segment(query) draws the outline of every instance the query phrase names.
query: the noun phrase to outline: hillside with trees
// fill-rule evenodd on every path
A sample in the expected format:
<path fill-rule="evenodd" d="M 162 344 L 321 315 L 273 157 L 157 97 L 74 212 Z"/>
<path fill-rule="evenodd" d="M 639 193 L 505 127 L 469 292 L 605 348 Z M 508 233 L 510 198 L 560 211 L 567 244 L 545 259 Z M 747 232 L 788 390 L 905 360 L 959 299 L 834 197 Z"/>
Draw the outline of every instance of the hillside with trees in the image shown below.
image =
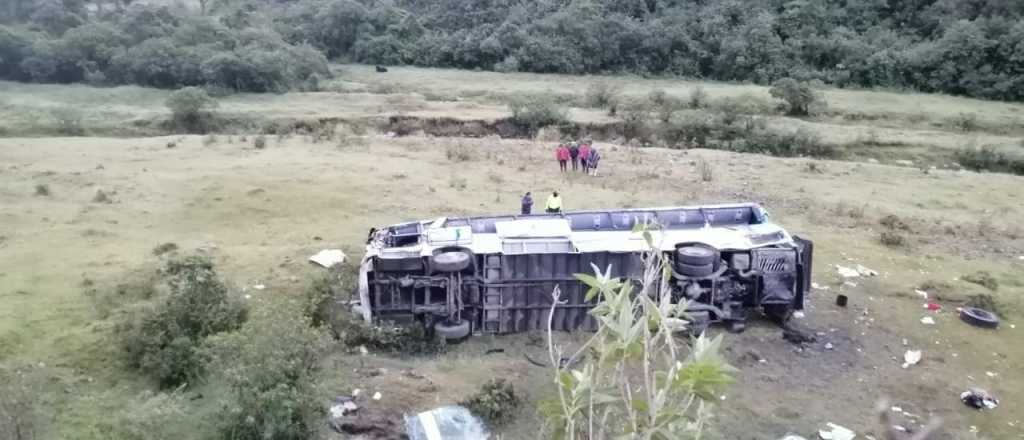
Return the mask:
<path fill-rule="evenodd" d="M 0 76 L 7 79 L 47 82 L 135 83 L 155 86 L 212 85 L 238 90 L 267 91 L 309 86 L 326 73 L 326 59 L 385 64 L 404 64 L 504 71 L 575 73 L 628 73 L 769 84 L 782 77 L 821 82 L 844 88 L 882 87 L 945 93 L 1000 100 L 1024 100 L 1024 2 L 1013 0 L 621 0 L 202 0 L 200 10 L 141 5 L 122 0 L 87 2 L 83 0 L 13 0 L 2 18 L 8 24 L 0 28 Z"/>

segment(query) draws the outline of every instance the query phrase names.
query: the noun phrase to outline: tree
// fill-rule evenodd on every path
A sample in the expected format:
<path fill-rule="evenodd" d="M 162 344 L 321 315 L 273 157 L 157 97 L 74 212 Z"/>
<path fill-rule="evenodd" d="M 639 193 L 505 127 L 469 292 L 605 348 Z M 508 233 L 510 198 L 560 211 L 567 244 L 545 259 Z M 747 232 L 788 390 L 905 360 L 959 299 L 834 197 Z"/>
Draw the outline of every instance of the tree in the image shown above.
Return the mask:
<path fill-rule="evenodd" d="M 195 87 L 185 87 L 174 92 L 167 98 L 166 105 L 171 112 L 174 121 L 187 128 L 199 125 L 201 119 L 218 106 L 217 101 L 208 95 L 205 90 Z"/>
<path fill-rule="evenodd" d="M 819 96 L 808 84 L 797 81 L 791 78 L 784 78 L 775 82 L 769 92 L 772 97 L 785 101 L 786 105 L 786 113 L 795 116 L 806 116 L 810 114 L 812 105 L 823 102 Z"/>

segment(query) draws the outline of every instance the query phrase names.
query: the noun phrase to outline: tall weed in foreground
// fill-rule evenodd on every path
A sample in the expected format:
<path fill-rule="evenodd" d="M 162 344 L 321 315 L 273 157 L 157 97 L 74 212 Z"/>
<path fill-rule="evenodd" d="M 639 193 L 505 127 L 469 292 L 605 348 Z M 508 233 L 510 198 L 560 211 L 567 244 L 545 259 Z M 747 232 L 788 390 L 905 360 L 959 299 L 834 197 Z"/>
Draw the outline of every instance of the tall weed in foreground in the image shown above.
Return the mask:
<path fill-rule="evenodd" d="M 557 396 L 541 403 L 541 411 L 547 419 L 554 439 L 675 439 L 700 438 L 721 388 L 732 381 L 730 373 L 736 371 L 719 356 L 722 335 L 710 340 L 701 334 L 690 347 L 677 341 L 676 334 L 686 329 L 685 302 L 672 304 L 667 261 L 653 244 L 649 230 L 641 225 L 636 231 L 641 232 L 651 249 L 643 255 L 644 271 L 639 290 L 632 283 L 613 278 L 609 270 L 603 273 L 595 266 L 594 275 L 578 274 L 577 278 L 588 286 L 587 300 L 600 297 L 601 301 L 591 312 L 599 324 L 596 334 L 565 362 L 560 362 L 562 351 L 554 344 L 551 318 L 548 324 L 549 355 L 554 369 Z M 552 312 L 560 300 L 560 291 L 555 288 Z"/>

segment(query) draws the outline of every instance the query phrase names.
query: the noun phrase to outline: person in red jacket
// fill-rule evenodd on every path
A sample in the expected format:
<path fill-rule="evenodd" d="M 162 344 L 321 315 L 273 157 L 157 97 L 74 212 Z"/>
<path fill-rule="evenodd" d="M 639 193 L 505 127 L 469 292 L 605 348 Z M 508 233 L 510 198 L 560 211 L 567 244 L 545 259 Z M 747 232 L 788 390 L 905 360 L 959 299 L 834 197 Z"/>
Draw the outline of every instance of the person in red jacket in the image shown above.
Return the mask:
<path fill-rule="evenodd" d="M 568 148 L 565 144 L 559 144 L 556 150 L 556 159 L 558 160 L 561 172 L 567 172 L 567 163 L 570 158 L 570 152 Z"/>

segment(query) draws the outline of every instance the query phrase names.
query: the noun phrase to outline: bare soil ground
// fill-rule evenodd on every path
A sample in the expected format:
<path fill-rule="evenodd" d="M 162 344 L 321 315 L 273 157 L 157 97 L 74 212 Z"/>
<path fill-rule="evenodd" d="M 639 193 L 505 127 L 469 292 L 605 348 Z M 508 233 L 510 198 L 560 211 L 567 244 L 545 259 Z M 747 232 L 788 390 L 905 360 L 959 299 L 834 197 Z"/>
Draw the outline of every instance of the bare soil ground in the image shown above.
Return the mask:
<path fill-rule="evenodd" d="M 829 420 L 865 434 L 879 433 L 872 407 L 884 395 L 922 423 L 932 416 L 944 418 L 944 439 L 1024 439 L 1021 328 L 1015 328 L 1024 310 L 1024 246 L 1021 177 L 842 162 L 783 159 L 700 150 L 633 149 L 599 142 L 604 157 L 600 177 L 559 174 L 546 144 L 524 140 L 388 137 L 373 133 L 325 143 L 298 136 L 269 138 L 266 150 L 253 149 L 251 138 L 219 136 L 214 143 L 197 136 L 154 138 L 0 138 L 0 361 L 22 362 L 48 372 L 45 400 L 52 409 L 53 438 L 103 438 L 90 427 L 150 385 L 122 369 L 109 339 L 110 322 L 100 318 L 96 304 L 83 295 L 83 284 L 123 279 L 140 267 L 156 263 L 151 248 L 166 241 L 213 255 L 223 275 L 253 296 L 298 295 L 306 277 L 316 272 L 304 260 L 323 247 L 341 247 L 355 258 L 369 227 L 443 215 L 513 212 L 523 191 L 562 191 L 567 209 L 685 204 L 749 200 L 766 203 L 776 221 L 816 242 L 814 295 L 801 325 L 818 334 L 818 341 L 801 349 L 783 340 L 779 329 L 758 320 L 743 334 L 727 336 L 727 356 L 741 371 L 720 403 L 714 436 L 725 439 L 775 439 L 790 431 L 808 436 Z M 535 335 L 475 338 L 442 356 L 419 358 L 350 354 L 341 348 L 327 359 L 327 393 L 345 394 L 356 388 L 382 392 L 380 404 L 397 413 L 424 410 L 462 399 L 491 377 L 508 377 L 533 405 L 549 391 L 549 372 L 527 362 L 522 353 L 543 353 Z M 1003 326 L 994 332 L 972 328 L 956 319 L 955 308 L 970 294 L 991 294 L 1005 314 Z M 977 412 L 959 403 L 958 393 L 976 385 L 998 394 L 1003 404 L 995 411 Z M 906 225 L 904 246 L 892 248 L 879 243 L 880 218 L 895 213 Z M 926 283 L 934 285 L 944 307 L 931 327 L 918 321 L 927 313 L 914 289 Z M 537 438 L 539 418 L 526 408 L 513 424 L 501 430 L 505 438 Z M 878 277 L 842 280 L 835 266 L 862 264 L 880 272 Z M 212 397 L 195 397 L 197 429 L 183 437 L 200 438 L 205 411 L 218 405 Z M 992 274 L 1000 285 L 995 292 L 959 279 L 982 269 Z M 921 364 L 901 369 L 903 351 L 923 349 Z M 454 144 L 472 151 L 468 161 L 452 161 L 444 151 Z M 707 160 L 714 173 L 704 182 L 696 164 Z M 848 308 L 835 307 L 834 298 L 839 291 L 851 297 Z M 110 195 L 110 203 L 93 202 L 98 189 Z M 50 195 L 36 195 L 36 185 L 47 185 Z M 580 335 L 559 335 L 569 345 Z M 505 353 L 484 354 L 499 346 Z"/>

